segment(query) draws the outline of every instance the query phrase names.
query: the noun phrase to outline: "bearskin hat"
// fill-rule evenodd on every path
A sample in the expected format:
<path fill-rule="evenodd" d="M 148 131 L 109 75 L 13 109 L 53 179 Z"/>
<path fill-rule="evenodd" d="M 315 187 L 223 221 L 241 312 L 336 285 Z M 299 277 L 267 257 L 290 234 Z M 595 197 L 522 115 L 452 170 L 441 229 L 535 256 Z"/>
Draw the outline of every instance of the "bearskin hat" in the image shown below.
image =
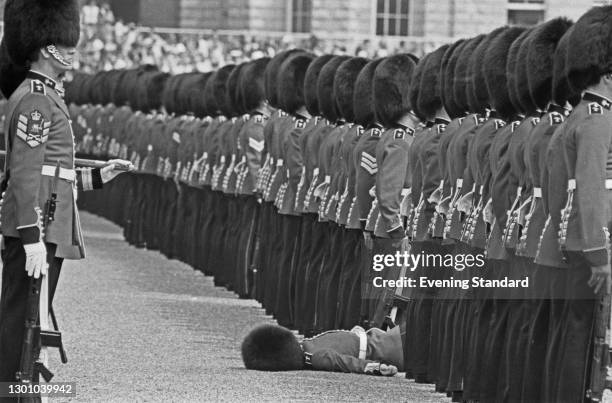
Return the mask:
<path fill-rule="evenodd" d="M 315 58 L 313 54 L 304 52 L 300 52 L 291 55 L 285 60 L 281 66 L 278 79 L 277 90 L 277 96 L 280 108 L 289 114 L 293 114 L 299 109 L 305 105 L 304 90 L 304 83 L 307 70 L 310 64 Z"/>
<path fill-rule="evenodd" d="M 355 115 L 353 107 L 355 85 L 357 77 L 364 66 L 368 63 L 367 59 L 359 57 L 354 57 L 345 61 L 339 66 L 334 79 L 333 91 L 339 113 L 347 122 L 355 122 Z"/>
<path fill-rule="evenodd" d="M 191 106 L 190 110 L 191 109 L 196 117 L 202 118 L 211 114 L 209 112 L 206 108 L 207 106 L 204 99 L 205 88 L 208 80 L 212 74 L 212 72 L 208 72 L 206 73 L 197 73 L 192 81 L 191 86 L 189 89 L 189 97 Z"/>
<path fill-rule="evenodd" d="M 490 107 L 489 93 L 486 84 L 486 73 L 483 60 L 493 40 L 503 33 L 508 28 L 504 26 L 496 29 L 487 34 L 474 50 L 470 56 L 468 64 L 468 75 L 471 79 L 468 83 L 468 101 L 472 110 L 480 113 L 484 112 L 487 107 Z"/>
<path fill-rule="evenodd" d="M 523 111 L 529 115 L 537 111 L 537 107 L 533 101 L 530 93 L 527 63 L 528 53 L 534 28 L 528 30 L 529 32 L 521 44 L 517 55 L 516 74 L 516 80 L 515 82 L 517 95 Z"/>
<path fill-rule="evenodd" d="M 529 30 L 525 30 L 511 43 L 508 53 L 508 57 L 506 63 L 506 69 L 507 85 L 509 98 L 514 107 L 516 112 L 526 113 L 527 112 L 525 103 L 521 99 L 521 95 L 519 94 L 517 82 L 518 78 L 518 64 L 520 63 L 519 56 L 519 52 L 524 41 L 526 41 L 531 31 Z"/>
<path fill-rule="evenodd" d="M 33 54 L 40 49 L 49 45 L 59 45 L 73 47 L 77 45 L 80 35 L 80 12 L 78 0 L 6 0 L 4 12 L 4 38 L 10 58 L 17 64 L 29 68 L 28 63 L 31 59 Z"/>
<path fill-rule="evenodd" d="M 311 115 L 316 116 L 321 114 L 318 102 L 317 87 L 319 75 L 324 65 L 332 59 L 333 55 L 327 54 L 315 58 L 309 65 L 305 75 L 304 84 L 304 96 L 306 108 Z"/>
<path fill-rule="evenodd" d="M 534 29 L 530 36 L 529 46 L 526 60 L 529 91 L 533 101 L 538 108 L 544 110 L 549 102 L 552 98 L 552 81 L 554 65 L 554 54 L 558 43 L 561 38 L 573 24 L 571 20 L 560 17 L 542 24 Z"/>
<path fill-rule="evenodd" d="M 340 118 L 333 92 L 334 84 L 335 74 L 341 64 L 350 58 L 349 56 L 334 56 L 329 62 L 324 65 L 320 72 L 317 84 L 317 91 L 318 103 L 322 116 L 332 122 L 336 121 Z"/>
<path fill-rule="evenodd" d="M 418 95 L 418 110 L 428 118 L 434 118 L 438 110 L 442 108 L 441 83 L 441 67 L 442 59 L 449 45 L 443 45 L 429 54 L 428 58 L 421 77 L 421 86 Z"/>
<path fill-rule="evenodd" d="M 146 85 L 146 109 L 142 111 L 147 113 L 156 110 L 160 109 L 162 104 L 162 94 L 165 88 L 165 84 L 170 76 L 168 73 L 158 72 L 151 72 L 147 74 L 145 81 Z"/>
<path fill-rule="evenodd" d="M 455 77 L 454 84 L 455 82 L 454 91 L 455 101 L 467 111 L 474 112 L 479 112 L 479 110 L 473 110 L 468 100 L 468 84 L 470 84 L 471 79 L 468 70 L 470 58 L 475 49 L 486 36 L 482 34 L 467 41 L 462 46 L 456 57 L 455 72 L 454 73 Z M 453 60 L 455 57 L 453 54 Z"/>
<path fill-rule="evenodd" d="M 380 63 L 375 72 L 373 87 L 373 91 L 375 107 L 375 112 L 377 120 L 386 127 L 391 127 L 396 124 L 399 119 L 414 108 L 409 101 L 409 91 L 416 64 L 413 59 L 407 54 L 397 54 L 387 58 Z"/>
<path fill-rule="evenodd" d="M 267 65 L 264 78 L 266 98 L 271 106 L 278 108 L 278 77 L 281 66 L 286 59 L 293 54 L 302 51 L 301 49 L 291 49 L 279 53 L 271 59 Z"/>
<path fill-rule="evenodd" d="M 492 106 L 503 118 L 508 120 L 514 116 L 516 111 L 510 100 L 508 91 L 506 66 L 508 57 L 508 50 L 516 38 L 524 32 L 525 28 L 513 26 L 507 29 L 492 40 L 481 62 L 485 67 L 485 74 L 486 86 Z"/>
<path fill-rule="evenodd" d="M 463 110 L 456 102 L 453 92 L 454 86 L 454 70 L 457 58 L 453 58 L 454 53 L 460 49 L 465 40 L 462 39 L 451 44 L 445 51 L 440 64 L 440 92 L 442 104 L 449 115 L 452 119 L 462 116 Z"/>
<path fill-rule="evenodd" d="M 242 342 L 241 349 L 242 358 L 245 366 L 248 369 L 263 371 L 287 371 L 304 369 L 304 354 L 297 339 L 291 331 L 283 327 L 274 325 L 260 325 L 251 331 Z"/>
<path fill-rule="evenodd" d="M 569 41 L 575 25 L 572 25 L 568 30 L 561 38 L 555 51 L 553 65 L 553 81 L 552 79 L 553 100 L 559 105 L 564 105 L 566 101 L 575 106 L 579 101 L 581 97 L 581 92 L 571 86 L 566 70 Z"/>
<path fill-rule="evenodd" d="M 8 54 L 6 42 L 4 38 L 0 44 L 0 90 L 3 96 L 8 99 L 26 77 L 28 70 L 24 65 L 14 63 L 12 59 Z"/>
<path fill-rule="evenodd" d="M 243 103 L 242 107 L 247 113 L 252 111 L 258 107 L 262 101 L 266 100 L 266 96 L 264 82 L 265 73 L 271 59 L 267 57 L 250 61 L 241 76 L 241 80 L 239 85 L 241 94 L 241 98 Z"/>
<path fill-rule="evenodd" d="M 243 74 L 246 69 L 248 62 L 244 62 L 240 64 L 235 66 L 230 73 L 230 74 L 226 83 L 226 93 L 227 99 L 231 104 L 237 115 L 241 115 L 246 113 L 247 111 L 244 110 L 244 103 L 242 102 L 242 98 L 239 85 Z"/>
<path fill-rule="evenodd" d="M 588 87 L 599 82 L 602 75 L 612 72 L 612 6 L 603 6 L 592 8 L 578 19 L 570 37 L 567 49 L 567 62 L 566 71 L 571 86 L 576 89 L 582 91 Z"/>
<path fill-rule="evenodd" d="M 408 96 L 409 101 L 413 111 L 418 118 L 424 122 L 428 120 L 428 116 L 423 113 L 419 108 L 418 100 L 419 98 L 419 93 L 421 89 L 421 80 L 427 61 L 429 54 L 426 54 L 420 61 L 416 62 L 416 66 L 413 73 L 411 80 L 411 85 L 409 89 Z"/>
<path fill-rule="evenodd" d="M 210 106 L 209 110 L 225 115 L 227 117 L 234 117 L 234 111 L 227 97 L 226 84 L 231 73 L 235 65 L 227 65 L 221 68 L 220 68 L 211 76 L 207 82 L 205 93 L 206 100 L 206 104 Z"/>
<path fill-rule="evenodd" d="M 373 81 L 375 70 L 383 59 L 378 59 L 369 62 L 362 68 L 355 81 L 353 95 L 353 111 L 355 119 L 355 123 L 359 124 L 364 127 L 367 127 L 375 123 L 375 113 L 373 101 Z"/>

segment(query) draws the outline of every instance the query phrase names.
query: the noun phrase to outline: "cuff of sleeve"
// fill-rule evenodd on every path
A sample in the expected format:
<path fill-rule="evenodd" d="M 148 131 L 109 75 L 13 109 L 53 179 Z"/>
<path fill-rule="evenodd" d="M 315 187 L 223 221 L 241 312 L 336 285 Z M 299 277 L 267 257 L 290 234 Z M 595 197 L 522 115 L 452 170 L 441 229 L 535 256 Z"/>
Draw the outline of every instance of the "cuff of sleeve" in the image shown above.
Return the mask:
<path fill-rule="evenodd" d="M 400 239 L 405 237 L 405 233 L 404 229 L 401 225 L 387 232 L 392 239 Z"/>
<path fill-rule="evenodd" d="M 31 226 L 18 228 L 19 235 L 21 240 L 23 244 L 31 244 L 40 242 L 41 236 L 40 229 L 35 225 Z"/>
<path fill-rule="evenodd" d="M 94 168 L 96 169 L 92 169 L 91 173 L 92 181 L 92 185 L 93 189 L 100 189 L 103 187 L 103 183 L 101 174 L 101 170 L 98 168 Z"/>
<path fill-rule="evenodd" d="M 592 267 L 607 265 L 608 261 L 608 254 L 607 249 L 603 248 L 601 249 L 586 251 L 584 251 L 583 254 L 585 258 Z"/>

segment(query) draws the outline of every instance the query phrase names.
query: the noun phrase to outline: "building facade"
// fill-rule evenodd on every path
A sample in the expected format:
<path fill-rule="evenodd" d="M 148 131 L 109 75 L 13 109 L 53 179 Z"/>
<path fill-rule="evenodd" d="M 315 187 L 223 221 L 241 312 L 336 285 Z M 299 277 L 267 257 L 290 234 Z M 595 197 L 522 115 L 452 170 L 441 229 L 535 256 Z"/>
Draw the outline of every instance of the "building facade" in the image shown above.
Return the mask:
<path fill-rule="evenodd" d="M 609 4 L 610 0 L 143 0 L 127 2 L 120 0 L 113 0 L 112 4 L 120 17 L 126 3 L 132 3 L 131 20 L 136 15 L 142 25 L 196 29 L 229 30 L 241 30 L 279 32 L 312 33 L 321 37 L 372 36 L 403 36 L 433 38 L 452 38 L 468 36 L 487 31 L 504 24 L 532 25 L 561 15 L 576 19 L 592 5 Z"/>

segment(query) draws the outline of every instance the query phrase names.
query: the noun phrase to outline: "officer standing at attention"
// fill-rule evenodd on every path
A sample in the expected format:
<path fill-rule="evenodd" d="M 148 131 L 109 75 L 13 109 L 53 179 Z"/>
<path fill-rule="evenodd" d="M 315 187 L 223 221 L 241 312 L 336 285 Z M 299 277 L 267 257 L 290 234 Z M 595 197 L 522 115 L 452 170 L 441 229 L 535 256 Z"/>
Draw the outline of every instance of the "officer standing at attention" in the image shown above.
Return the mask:
<path fill-rule="evenodd" d="M 74 170 L 74 141 L 68 109 L 63 99 L 62 74 L 71 70 L 80 32 L 78 3 L 74 1 L 52 2 L 25 0 L 8 0 L 5 7 L 3 44 L 8 52 L 3 52 L 0 89 L 9 100 L 5 131 L 7 153 L 0 229 L 2 234 L 3 290 L 0 301 L 0 382 L 14 382 L 19 366 L 25 319 L 25 309 L 31 276 L 49 275 L 49 303 L 53 299 L 63 259 L 80 259 L 85 256 L 75 197 L 75 187 L 85 190 L 99 188 L 118 174 L 117 164 L 130 164 L 126 161 L 112 160 L 103 168 Z M 57 188 L 57 207 L 54 220 L 48 228 L 42 228 L 42 209 L 50 194 L 50 189 L 58 161 L 60 166 Z"/>

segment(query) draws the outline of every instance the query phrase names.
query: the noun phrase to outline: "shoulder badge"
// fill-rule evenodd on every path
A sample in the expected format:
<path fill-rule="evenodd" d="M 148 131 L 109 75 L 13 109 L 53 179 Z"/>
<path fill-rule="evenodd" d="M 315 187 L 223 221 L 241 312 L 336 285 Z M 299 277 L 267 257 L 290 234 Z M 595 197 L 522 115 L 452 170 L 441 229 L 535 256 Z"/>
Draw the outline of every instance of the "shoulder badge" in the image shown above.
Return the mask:
<path fill-rule="evenodd" d="M 23 140 L 32 148 L 36 147 L 46 142 L 48 138 L 51 122 L 45 120 L 41 112 L 34 110 L 29 115 L 23 114 L 19 114 L 16 133 L 17 137 Z"/>
<path fill-rule="evenodd" d="M 513 133 L 518 127 L 520 125 L 520 121 L 513 121 L 511 124 L 511 129 Z"/>
<path fill-rule="evenodd" d="M 172 135 L 172 140 L 177 143 L 181 143 L 181 137 L 179 133 L 175 131 Z"/>
<path fill-rule="evenodd" d="M 394 138 L 397 139 L 404 139 L 405 137 L 406 132 L 404 130 L 400 129 L 395 129 L 394 134 Z"/>
<path fill-rule="evenodd" d="M 373 128 L 375 129 L 372 129 L 371 134 L 372 137 L 380 137 L 381 135 L 381 130 L 377 128 Z"/>
<path fill-rule="evenodd" d="M 295 128 L 300 129 L 304 129 L 306 124 L 304 120 L 302 119 L 296 119 Z"/>
<path fill-rule="evenodd" d="M 495 126 L 496 130 L 505 126 L 506 126 L 506 124 L 503 120 L 499 119 L 496 119 L 495 122 Z"/>
<path fill-rule="evenodd" d="M 263 123 L 264 121 L 264 116 L 259 114 L 254 116 L 254 121 L 257 123 Z"/>
<path fill-rule="evenodd" d="M 31 93 L 36 94 L 46 95 L 46 89 L 44 84 L 39 80 L 32 80 L 31 83 Z"/>
<path fill-rule="evenodd" d="M 609 110 L 612 108 L 612 103 L 606 99 L 602 99 L 600 103 L 601 103 L 601 106 Z"/>
<path fill-rule="evenodd" d="M 564 119 L 563 115 L 558 112 L 551 112 L 549 115 L 549 122 L 551 126 L 553 125 L 557 125 L 562 123 Z"/>
<path fill-rule="evenodd" d="M 595 102 L 592 102 L 588 104 L 588 107 L 589 115 L 598 114 L 603 114 L 603 110 L 601 105 L 599 103 Z"/>
<path fill-rule="evenodd" d="M 462 117 L 458 119 L 459 125 L 463 125 L 462 124 L 465 118 L 463 117 Z"/>
<path fill-rule="evenodd" d="M 444 133 L 447 127 L 447 125 L 445 124 L 438 124 L 437 127 L 437 133 L 440 134 Z"/>
<path fill-rule="evenodd" d="M 535 117 L 531 119 L 531 123 L 533 126 L 537 126 L 540 122 L 540 118 L 539 117 Z"/>
<path fill-rule="evenodd" d="M 357 134 L 359 137 L 363 135 L 365 130 L 364 130 L 363 126 L 359 125 L 358 124 L 357 130 Z"/>

